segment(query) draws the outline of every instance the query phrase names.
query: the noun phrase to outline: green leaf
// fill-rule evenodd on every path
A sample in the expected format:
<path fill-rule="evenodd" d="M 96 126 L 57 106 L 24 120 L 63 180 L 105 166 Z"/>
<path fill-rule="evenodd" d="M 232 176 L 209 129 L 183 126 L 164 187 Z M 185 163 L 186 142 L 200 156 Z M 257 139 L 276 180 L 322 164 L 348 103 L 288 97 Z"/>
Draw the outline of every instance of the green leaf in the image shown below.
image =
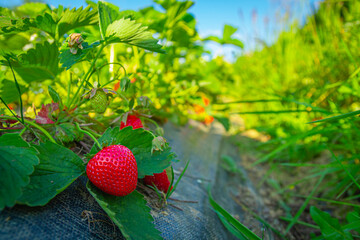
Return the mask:
<path fill-rule="evenodd" d="M 221 158 L 221 166 L 226 170 L 233 173 L 237 173 L 242 174 L 241 168 L 240 170 L 237 165 L 235 160 L 230 156 L 226 155 L 222 155 Z"/>
<path fill-rule="evenodd" d="M 0 32 L 5 33 L 12 33 L 28 31 L 32 28 L 37 28 L 42 30 L 48 33 L 53 37 L 55 36 L 56 28 L 56 22 L 53 18 L 51 14 L 45 12 L 44 15 L 40 15 L 35 18 L 30 18 L 26 17 L 19 19 L 13 17 L 14 14 L 9 14 L 5 17 L 6 16 L 0 16 Z M 18 7 L 18 9 L 26 15 L 36 15 L 41 13 L 46 10 L 50 10 L 47 5 L 40 3 L 27 3 Z"/>
<path fill-rule="evenodd" d="M 35 81 L 39 81 L 40 82 L 49 79 L 54 79 L 55 77 L 55 75 L 48 71 L 48 69 L 42 67 L 36 66 L 32 67 L 28 66 L 24 67 L 18 67 L 14 68 L 16 72 L 20 75 L 22 79 L 28 83 Z"/>
<path fill-rule="evenodd" d="M 51 36 L 54 38 L 56 33 L 57 26 L 57 22 L 54 20 L 52 15 L 48 13 L 43 14 L 45 15 L 40 15 L 36 17 L 35 22 L 36 20 L 36 27 L 46 32 Z"/>
<path fill-rule="evenodd" d="M 194 2 L 190 1 L 174 1 L 176 2 L 172 2 L 165 8 L 167 9 L 166 13 L 167 19 L 167 23 L 166 24 L 168 28 L 172 28 L 178 22 L 187 14 L 187 10 L 192 6 L 194 5 Z"/>
<path fill-rule="evenodd" d="M 155 151 L 152 155 L 152 141 L 154 137 L 150 132 L 143 129 L 135 129 L 134 131 L 132 127 L 126 127 L 119 131 L 119 126 L 115 128 L 108 128 L 102 136 L 98 140 L 101 146 L 107 146 L 114 145 L 116 144 L 125 146 L 131 150 L 134 155 L 137 162 L 138 170 L 138 178 L 142 178 L 146 175 L 152 175 L 155 173 L 160 173 L 169 166 L 176 156 L 175 154 L 171 152 L 171 148 L 168 146 L 165 147 L 163 151 Z M 95 143 L 90 152 L 90 154 L 95 154 L 100 151 L 100 150 Z"/>
<path fill-rule="evenodd" d="M 214 116 L 214 118 L 220 122 L 224 127 L 226 131 L 229 131 L 230 127 L 230 120 L 228 118 L 220 116 Z"/>
<path fill-rule="evenodd" d="M 55 103 L 58 103 L 62 100 L 61 99 L 59 95 L 53 88 L 54 87 L 48 86 L 48 90 L 50 95 L 52 99 Z"/>
<path fill-rule="evenodd" d="M 168 191 L 166 195 L 166 199 L 168 199 L 176 189 L 178 185 L 185 173 L 189 165 L 190 161 L 189 159 L 185 166 L 183 170 L 180 175 L 176 181 L 174 185 L 173 186 L 174 178 L 174 172 L 172 166 L 170 167 L 171 169 L 171 175 L 169 175 L 168 170 L 167 168 L 167 172 L 168 176 L 172 176 L 168 178 L 171 182 L 171 185 L 170 183 Z"/>
<path fill-rule="evenodd" d="M 302 205 L 297 212 L 288 225 L 285 231 L 285 234 L 287 234 L 296 223 L 299 218 L 306 208 L 312 197 L 315 193 L 317 190 L 317 189 L 323 180 L 326 174 L 330 171 L 326 170 L 324 171 L 323 171 L 321 176 L 318 180 L 316 184 L 313 188 L 309 195 L 306 198 Z"/>
<path fill-rule="evenodd" d="M 146 205 L 146 201 L 143 196 L 136 190 L 130 194 L 126 196 L 120 197 L 110 195 L 105 193 L 101 191 L 97 188 L 90 182 L 87 183 L 87 188 L 91 195 L 95 198 L 98 203 L 108 215 L 112 220 L 119 228 L 126 239 L 162 239 L 160 236 L 160 231 L 157 230 L 152 223 L 154 220 L 150 213 L 150 208 Z"/>
<path fill-rule="evenodd" d="M 22 79 L 28 83 L 35 81 L 41 81 L 49 79 L 54 79 L 58 72 L 59 71 L 58 66 L 59 61 L 58 56 L 58 49 L 55 43 L 51 44 L 47 41 L 43 44 L 36 44 L 36 47 L 27 51 L 26 53 L 21 54 L 17 57 L 11 59 L 11 63 L 15 71 L 20 75 Z M 1 63 L 8 65 L 6 61 Z"/>
<path fill-rule="evenodd" d="M 37 151 L 33 148 L 29 146 L 29 144 L 22 140 L 18 134 L 5 134 L 0 137 L 0 207 L 0 211 L 6 207 L 11 207 L 15 205 L 16 200 L 22 193 L 22 188 L 26 186 L 29 183 L 30 179 L 29 175 L 34 171 L 34 165 L 38 164 L 39 160 L 37 156 Z"/>
<path fill-rule="evenodd" d="M 359 235 L 360 233 L 360 214 L 358 212 L 354 211 L 347 213 L 346 219 L 350 223 L 344 226 L 343 227 L 344 231 L 347 231 L 354 230 L 358 232 Z"/>
<path fill-rule="evenodd" d="M 218 212 L 217 213 L 216 211 L 217 215 L 222 223 L 228 231 L 232 233 L 235 237 L 241 240 L 248 240 L 248 238 L 246 237 L 240 232 L 232 225 L 228 222 L 226 218 Z"/>
<path fill-rule="evenodd" d="M 91 10 L 91 6 L 87 6 L 84 10 L 83 7 L 77 8 L 79 9 L 74 8 L 70 10 L 71 9 L 65 9 L 63 13 L 62 14 L 57 27 L 59 36 L 62 36 L 70 30 L 80 27 L 86 26 L 89 25 L 94 25 L 98 23 L 98 15 L 96 10 Z"/>
<path fill-rule="evenodd" d="M 274 156 L 285 149 L 294 144 L 298 141 L 298 140 L 303 139 L 309 136 L 314 136 L 312 135 L 320 134 L 325 132 L 327 133 L 330 131 L 328 130 L 317 130 L 315 127 L 314 129 L 307 132 L 292 136 L 288 138 L 284 141 L 285 143 L 276 148 L 272 151 L 261 158 L 251 165 L 253 166 L 257 165 L 257 164 L 265 162 L 269 160 L 270 159 L 274 158 Z"/>
<path fill-rule="evenodd" d="M 12 18 L 14 17 L 0 16 L 0 33 L 4 33 L 4 34 L 8 33 L 12 33 L 28 31 L 31 28 L 36 26 L 36 25 L 33 20 L 33 19 L 28 18 L 16 19 Z"/>
<path fill-rule="evenodd" d="M 190 31 L 194 31 L 190 29 L 182 22 L 178 23 L 176 27 L 175 27 L 170 31 L 168 32 L 172 32 L 171 37 L 171 41 L 176 42 L 180 46 L 185 47 L 189 47 L 191 43 L 191 36 L 193 36 L 189 34 L 194 34 Z"/>
<path fill-rule="evenodd" d="M 158 40 L 154 39 L 151 32 L 147 31 L 147 27 L 143 26 L 139 23 L 137 23 L 133 20 L 129 19 L 124 19 L 124 18 L 111 23 L 107 28 L 105 37 L 109 38 L 109 42 L 113 43 L 117 42 L 130 44 L 148 50 L 161 53 L 164 53 L 165 51 L 161 49 L 162 46 L 158 44 Z"/>
<path fill-rule="evenodd" d="M 54 9 L 51 13 L 46 13 L 42 15 L 36 17 L 34 27 L 42 30 L 46 32 L 54 38 L 58 38 L 63 36 L 66 33 L 73 29 L 80 27 L 91 25 L 96 25 L 98 21 L 98 16 L 96 10 L 91 9 L 91 6 L 88 6 L 84 9 L 81 7 L 77 9 L 76 8 L 70 9 L 68 8 L 64 9 L 60 5 L 58 9 Z"/>
<path fill-rule="evenodd" d="M 218 38 L 220 37 L 214 36 L 209 36 L 205 38 L 204 37 L 203 41 L 212 41 L 222 44 L 222 39 Z"/>
<path fill-rule="evenodd" d="M 228 40 L 232 38 L 231 37 L 237 30 L 238 29 L 230 25 L 225 24 L 223 31 L 223 38 L 224 40 Z"/>
<path fill-rule="evenodd" d="M 99 21 L 100 29 L 103 39 L 109 39 L 108 43 L 117 43 L 115 42 L 125 43 L 156 52 L 163 53 L 165 52 L 161 49 L 161 45 L 157 44 L 158 40 L 153 38 L 151 32 L 147 31 L 147 27 L 142 26 L 141 24 L 136 22 L 130 18 L 125 19 L 126 13 L 121 13 L 118 7 L 112 4 L 104 2 L 99 1 L 98 3 Z"/>
<path fill-rule="evenodd" d="M 15 85 L 15 82 L 10 80 L 4 79 L 1 81 L 0 82 L 0 95 L 6 103 L 10 103 L 15 101 L 19 99 L 19 94 Z M 27 91 L 29 89 L 24 86 L 25 85 L 20 85 L 20 91 L 23 93 Z"/>
<path fill-rule="evenodd" d="M 260 240 L 260 238 L 245 226 L 236 219 L 218 204 L 213 198 L 209 189 L 208 193 L 211 206 L 213 207 L 215 211 L 218 215 L 224 217 L 220 220 L 222 221 L 226 221 L 226 225 L 225 223 L 226 228 L 230 230 L 230 232 L 234 234 L 233 230 L 234 232 L 235 230 L 237 234 L 234 236 L 242 235 L 246 237 L 247 239 L 252 240 Z"/>
<path fill-rule="evenodd" d="M 244 45 L 240 40 L 236 39 L 230 39 L 226 40 L 222 43 L 225 44 L 229 44 L 242 48 L 244 47 Z"/>
<path fill-rule="evenodd" d="M 12 11 L 9 9 L 4 7 L 0 7 L 0 16 L 11 16 L 13 15 L 13 11 Z"/>
<path fill-rule="evenodd" d="M 330 122 L 346 118 L 355 116 L 360 114 L 360 110 L 356 110 L 358 111 L 355 111 L 348 113 L 343 114 L 332 117 L 327 118 L 315 121 L 309 122 L 308 123 L 308 124 L 313 123 L 326 122 Z"/>
<path fill-rule="evenodd" d="M 95 42 L 90 45 L 89 46 L 87 42 L 83 42 L 85 43 L 82 43 L 83 49 L 78 49 L 77 53 L 75 54 L 73 54 L 71 53 L 67 43 L 64 43 L 61 48 L 59 58 L 60 56 L 60 62 L 64 68 L 66 68 L 67 71 L 73 65 L 78 62 L 79 62 L 85 58 L 87 54 L 91 52 L 94 48 L 100 44 L 99 42 Z"/>
<path fill-rule="evenodd" d="M 36 2 L 28 2 L 16 7 L 16 11 L 17 15 L 33 17 L 35 17 L 38 15 L 42 14 L 46 11 L 51 11 L 51 10 L 50 6 L 44 3 Z"/>
<path fill-rule="evenodd" d="M 313 219 L 319 226 L 321 230 L 322 235 L 327 239 L 332 240 L 344 240 L 353 239 L 350 233 L 345 233 L 342 229 L 339 222 L 337 218 L 332 218 L 329 213 L 324 212 L 313 206 L 310 209 L 310 214 Z"/>
<path fill-rule="evenodd" d="M 116 6 L 110 3 L 99 1 L 98 0 L 98 5 L 99 21 L 100 31 L 103 39 L 107 38 L 106 37 L 106 31 L 108 26 L 115 21 L 119 19 L 120 14 L 119 13 L 119 7 Z"/>
<path fill-rule="evenodd" d="M 59 145 L 49 142 L 45 142 L 38 146 L 34 144 L 34 147 L 39 151 L 40 164 L 35 167 L 35 171 L 30 177 L 30 183 L 25 188 L 22 196 L 18 200 L 18 202 L 26 204 L 30 206 L 42 206 L 46 204 L 58 194 L 64 190 L 85 171 L 83 160 L 70 150 Z"/>
<path fill-rule="evenodd" d="M 135 99 L 133 98 L 132 98 L 129 103 L 129 109 L 133 109 L 133 107 L 135 103 Z"/>
<path fill-rule="evenodd" d="M 231 37 L 237 30 L 238 29 L 230 25 L 225 25 L 224 28 L 223 32 L 223 36 L 224 37 L 220 38 L 216 36 L 209 36 L 203 39 L 203 41 L 213 41 L 218 43 L 222 45 L 229 44 L 242 48 L 244 47 L 243 43 L 239 40 L 235 38 L 231 38 Z"/>
<path fill-rule="evenodd" d="M 126 92 L 129 87 L 130 87 L 131 81 L 127 76 L 126 76 L 122 78 L 120 82 L 120 87 L 121 91 L 122 91 Z"/>
<path fill-rule="evenodd" d="M 74 124 L 70 123 L 63 123 L 56 126 L 55 135 L 56 140 L 62 143 L 69 143 L 74 141 L 78 141 L 82 139 L 84 135 L 83 133 L 79 132 L 76 128 Z"/>

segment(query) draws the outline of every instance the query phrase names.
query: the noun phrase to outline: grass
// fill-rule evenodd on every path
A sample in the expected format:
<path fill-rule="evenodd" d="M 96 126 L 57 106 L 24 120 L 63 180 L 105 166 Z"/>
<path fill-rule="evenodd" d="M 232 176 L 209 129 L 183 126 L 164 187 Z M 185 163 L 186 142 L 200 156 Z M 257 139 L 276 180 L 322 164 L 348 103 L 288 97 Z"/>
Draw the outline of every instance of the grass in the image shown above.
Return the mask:
<path fill-rule="evenodd" d="M 360 27 L 358 23 L 360 11 L 360 1 L 326 1 L 321 3 L 318 10 L 308 17 L 304 25 L 291 24 L 280 35 L 277 41 L 270 46 L 264 46 L 249 54 L 240 56 L 234 65 L 237 78 L 232 79 L 233 99 L 219 104 L 226 106 L 225 110 L 233 114 L 238 114 L 243 118 L 247 129 L 256 129 L 265 135 L 271 136 L 271 141 L 259 145 L 258 149 L 266 152 L 255 161 L 252 166 L 262 165 L 268 169 L 259 182 L 260 188 L 272 178 L 274 191 L 281 195 L 285 203 L 294 206 L 293 202 L 304 199 L 297 209 L 291 208 L 293 215 L 280 218 L 288 224 L 284 235 L 288 234 L 294 225 L 301 225 L 320 230 L 324 234 L 326 229 L 311 222 L 304 221 L 303 215 L 309 215 L 309 207 L 313 205 L 332 209 L 331 216 L 337 218 L 341 222 L 345 221 L 345 213 L 358 208 L 359 192 L 360 156 L 358 145 L 360 141 L 360 68 L 360 54 L 357 50 L 360 40 L 358 36 Z M 297 194 L 289 194 L 289 187 L 300 189 Z M 323 151 L 330 153 L 324 158 L 319 158 Z M 337 208 L 331 206 L 336 204 Z"/>

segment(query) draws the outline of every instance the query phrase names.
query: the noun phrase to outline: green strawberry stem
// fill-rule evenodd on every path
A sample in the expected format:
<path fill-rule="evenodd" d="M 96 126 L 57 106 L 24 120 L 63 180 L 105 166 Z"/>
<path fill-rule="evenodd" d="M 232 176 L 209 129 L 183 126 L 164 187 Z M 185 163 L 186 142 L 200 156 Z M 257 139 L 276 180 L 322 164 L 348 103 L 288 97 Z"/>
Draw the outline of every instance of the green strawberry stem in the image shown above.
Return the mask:
<path fill-rule="evenodd" d="M 50 135 L 48 131 L 47 131 L 43 128 L 37 124 L 33 122 L 26 119 L 23 119 L 25 123 L 36 128 L 42 132 L 51 142 L 56 143 L 56 142 L 52 136 Z M 0 116 L 1 119 L 16 120 L 20 122 L 20 123 L 22 122 L 18 120 L 20 119 L 16 117 L 4 116 Z M 26 127 L 28 127 L 25 124 L 23 125 Z"/>
<path fill-rule="evenodd" d="M 20 133 L 19 134 L 20 137 L 24 134 L 27 129 L 27 127 L 24 127 Z"/>
<path fill-rule="evenodd" d="M 160 127 L 157 122 L 153 120 L 154 119 L 139 117 L 143 120 L 148 121 L 152 123 L 158 128 L 160 128 Z"/>
<path fill-rule="evenodd" d="M 75 94 L 71 100 L 69 106 L 70 110 L 74 101 L 77 97 L 77 96 L 82 88 L 85 82 L 86 81 L 87 81 L 88 76 L 93 70 L 95 64 L 103 49 L 106 45 L 107 44 L 101 44 L 99 49 L 89 69 L 83 77 L 81 81 L 80 85 L 77 90 Z"/>
<path fill-rule="evenodd" d="M 129 104 L 130 101 L 125 97 L 127 96 L 125 96 L 120 92 L 118 92 L 118 95 L 121 95 L 119 96 Z"/>
<path fill-rule="evenodd" d="M 96 137 L 98 137 L 98 138 L 102 136 L 102 135 L 97 133 L 93 131 L 87 127 L 85 127 L 85 131 L 89 131 L 90 133 Z"/>
<path fill-rule="evenodd" d="M 150 134 L 151 132 L 151 134 L 155 140 L 156 136 L 152 131 L 148 131 Z"/>
<path fill-rule="evenodd" d="M 106 65 L 112 65 L 110 64 L 118 65 L 120 66 L 117 72 L 116 71 L 116 75 L 113 78 L 113 80 L 111 80 L 105 84 L 104 83 L 103 87 L 114 81 L 118 80 L 118 76 L 119 77 L 121 73 L 119 73 L 121 68 L 124 70 L 124 77 L 128 76 L 127 75 L 126 69 L 125 68 L 122 64 L 117 62 L 112 62 L 114 63 L 109 63 Z"/>
<path fill-rule="evenodd" d="M 99 71 L 104 67 L 110 65 L 118 65 L 120 66 L 119 69 L 122 68 L 124 71 L 125 76 L 127 75 L 125 67 L 120 63 L 116 62 L 110 62 L 112 63 L 108 63 L 104 64 L 96 69 L 93 70 L 90 74 L 88 78 L 90 78 L 94 72 Z M 100 81 L 98 87 L 98 88 L 102 87 L 103 88 L 110 83 L 115 81 L 118 80 L 117 77 L 113 79 L 102 85 L 100 85 Z"/>
<path fill-rule="evenodd" d="M 69 72 L 69 80 L 67 88 L 67 97 L 66 106 L 69 106 L 70 99 L 71 87 L 73 81 L 72 80 L 72 74 L 73 73 Z"/>
<path fill-rule="evenodd" d="M 94 134 L 92 134 L 88 131 L 86 131 L 80 128 L 80 125 L 76 122 L 75 124 L 77 128 L 79 131 L 84 133 L 91 137 L 98 146 L 100 150 L 101 149 L 103 148 L 101 146 L 97 139 L 92 135 Z"/>
<path fill-rule="evenodd" d="M 24 123 L 23 110 L 23 104 L 21 96 L 21 92 L 20 87 L 17 80 L 13 69 L 11 65 L 11 63 L 8 57 L 7 59 L 8 63 L 12 72 L 14 78 L 15 84 L 19 94 L 20 106 L 20 111 L 22 123 Z"/>
<path fill-rule="evenodd" d="M 23 136 L 22 135 L 27 129 L 32 131 L 33 130 L 23 123 L 22 120 L 20 120 L 16 114 L 11 110 L 4 100 L 0 97 L 1 102 L 2 102 L 11 113 L 16 119 L 19 122 L 24 126 L 24 128 L 19 135 L 19 136 Z"/>
<path fill-rule="evenodd" d="M 21 123 L 23 123 L 17 116 L 9 107 L 3 99 L 1 96 L 0 99 L 1 101 L 11 113 L 16 119 L 18 121 Z"/>

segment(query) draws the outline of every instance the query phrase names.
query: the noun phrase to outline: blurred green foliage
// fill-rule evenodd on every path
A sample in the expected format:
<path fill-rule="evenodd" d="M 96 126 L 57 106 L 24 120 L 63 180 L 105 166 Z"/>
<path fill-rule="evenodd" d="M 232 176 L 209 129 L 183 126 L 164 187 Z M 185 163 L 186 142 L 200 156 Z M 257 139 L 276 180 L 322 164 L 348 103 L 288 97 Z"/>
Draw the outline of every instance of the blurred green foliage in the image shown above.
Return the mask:
<path fill-rule="evenodd" d="M 275 181 L 280 186 L 276 191 L 291 205 L 299 192 L 290 190 L 295 188 L 303 194 L 306 200 L 294 218 L 295 210 L 291 212 L 287 211 L 287 217 L 291 219 L 287 229 L 287 233 L 309 204 L 321 204 L 325 202 L 344 206 L 352 203 L 359 207 L 358 201 L 360 190 L 358 186 L 360 168 L 358 144 L 360 140 L 359 101 L 360 55 L 357 47 L 360 43 L 359 33 L 360 1 L 326 1 L 321 3 L 318 10 L 308 18 L 303 26 L 295 23 L 289 26 L 288 30 L 282 32 L 275 43 L 245 55 L 240 56 L 234 64 L 234 74 L 229 83 L 228 98 L 242 100 L 227 106 L 226 111 L 240 113 L 248 129 L 254 128 L 270 137 L 270 141 L 259 145 L 258 150 L 268 152 L 252 165 L 268 162 L 269 169 L 260 183 Z M 311 192 L 316 180 L 326 171 L 326 175 L 316 192 Z M 344 208 L 333 208 L 332 215 L 344 219 Z M 322 221 L 321 230 L 325 239 L 337 230 L 326 228 L 326 235 L 322 226 L 327 224 Z M 320 197 L 315 200 L 313 194 Z"/>

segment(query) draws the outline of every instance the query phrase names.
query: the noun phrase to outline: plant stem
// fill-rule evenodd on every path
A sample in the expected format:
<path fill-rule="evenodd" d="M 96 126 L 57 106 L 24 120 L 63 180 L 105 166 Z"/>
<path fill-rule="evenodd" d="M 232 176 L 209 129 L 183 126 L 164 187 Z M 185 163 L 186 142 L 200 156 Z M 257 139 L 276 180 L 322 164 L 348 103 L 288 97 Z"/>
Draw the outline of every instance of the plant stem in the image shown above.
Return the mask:
<path fill-rule="evenodd" d="M 23 104 L 21 96 L 21 92 L 20 87 L 18 83 L 13 69 L 11 65 L 11 63 L 8 57 L 7 60 L 9 64 L 9 66 L 12 72 L 14 78 L 15 84 L 19 94 L 20 106 L 20 114 L 22 122 L 23 123 L 24 123 L 23 112 Z"/>
<path fill-rule="evenodd" d="M 100 55 L 103 49 L 106 45 L 107 44 L 102 44 L 99 49 L 89 69 L 85 75 L 84 75 L 82 80 L 81 81 L 80 85 L 77 90 L 75 94 L 71 100 L 69 106 L 70 109 L 74 101 L 79 93 L 81 89 L 84 84 L 85 81 L 87 81 L 88 76 L 92 71 L 95 65 L 96 61 Z"/>
<path fill-rule="evenodd" d="M 69 107 L 71 106 L 69 106 L 70 98 L 71 87 L 72 81 L 72 74 L 70 71 L 69 76 L 70 74 L 70 80 L 68 84 L 67 93 L 67 99 L 66 106 Z"/>
<path fill-rule="evenodd" d="M 157 122 L 152 119 L 148 118 L 141 118 L 152 123 L 158 128 L 160 128 Z"/>
<path fill-rule="evenodd" d="M 298 224 L 299 224 L 312 228 L 316 229 L 320 229 L 320 227 L 312 224 L 310 224 L 299 220 L 295 222 Z M 285 217 L 281 217 L 279 218 L 285 221 L 291 222 L 292 220 L 292 218 Z"/>
<path fill-rule="evenodd" d="M 136 64 L 135 71 L 134 71 L 135 73 L 140 64 L 138 49 L 136 46 L 132 46 L 135 60 Z"/>
<path fill-rule="evenodd" d="M 86 131 L 88 131 L 96 137 L 101 137 L 102 135 L 97 133 L 93 131 L 87 127 L 86 126 Z"/>
<path fill-rule="evenodd" d="M 25 132 L 27 128 L 25 126 L 19 134 L 19 136 L 22 136 Z"/>
<path fill-rule="evenodd" d="M 127 76 L 127 73 L 125 68 L 121 63 L 115 62 L 109 62 L 111 63 L 107 63 L 98 68 L 98 70 L 100 70 L 104 67 L 108 65 L 118 65 L 120 66 L 119 69 L 122 68 L 124 71 L 124 75 Z M 103 85 L 101 86 L 104 87 L 110 83 L 117 80 L 116 78 L 121 74 L 117 74 L 116 77 Z M 118 71 L 119 73 L 119 70 Z"/>
<path fill-rule="evenodd" d="M 33 129 L 29 129 L 29 127 L 22 122 L 18 117 L 10 108 L 2 98 L 0 96 L 0 100 L 6 107 L 11 113 L 17 121 L 21 123 L 24 127 L 26 129 L 32 130 Z"/>
<path fill-rule="evenodd" d="M 0 97 L 1 102 L 2 102 L 11 113 L 16 119 L 18 121 L 21 123 L 23 123 L 17 116 L 10 108 L 2 98 Z"/>
<path fill-rule="evenodd" d="M 97 139 L 92 135 L 94 134 L 92 134 L 88 131 L 86 131 L 80 128 L 79 124 L 76 122 L 75 124 L 77 128 L 80 132 L 82 132 L 86 134 L 92 138 L 99 148 L 99 149 L 103 149 L 102 148 L 100 144 Z"/>
<path fill-rule="evenodd" d="M 49 132 L 37 124 L 28 120 L 24 119 L 24 123 L 25 123 L 36 128 L 42 132 L 51 142 L 56 143 L 56 142 L 53 137 L 49 134 Z M 19 119 L 14 117 L 6 116 L 0 116 L 0 118 L 4 119 L 15 120 L 19 121 Z M 25 124 L 24 126 L 26 127 Z"/>
<path fill-rule="evenodd" d="M 118 92 L 118 96 L 119 94 L 121 98 L 122 96 L 122 100 L 123 99 L 129 104 L 130 101 L 120 92 Z"/>

